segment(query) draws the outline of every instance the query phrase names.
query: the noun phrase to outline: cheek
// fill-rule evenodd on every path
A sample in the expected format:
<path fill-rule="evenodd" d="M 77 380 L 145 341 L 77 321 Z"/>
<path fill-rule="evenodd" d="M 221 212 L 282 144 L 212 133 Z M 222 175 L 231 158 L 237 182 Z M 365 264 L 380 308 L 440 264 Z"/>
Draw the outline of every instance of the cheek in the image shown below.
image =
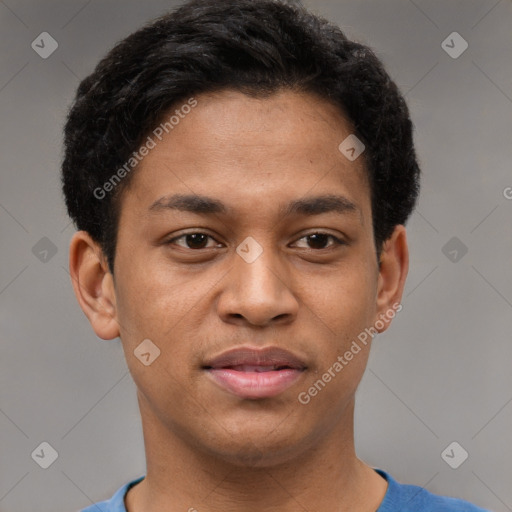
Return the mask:
<path fill-rule="evenodd" d="M 339 271 L 335 271 L 321 280 L 317 279 L 313 287 L 309 281 L 309 289 L 306 293 L 308 297 L 308 306 L 314 314 L 315 320 L 321 324 L 326 333 L 344 338 L 354 336 L 366 328 L 373 318 L 376 308 L 376 277 L 362 264 L 340 267 Z"/>
<path fill-rule="evenodd" d="M 130 370 L 137 384 L 145 394 L 159 393 L 158 386 L 166 387 L 169 393 L 191 379 L 192 366 L 196 363 L 193 352 L 202 344 L 201 323 L 196 317 L 198 312 L 203 306 L 209 286 L 197 280 L 191 280 L 189 276 L 167 270 L 163 273 L 158 267 L 149 272 L 140 272 L 141 267 L 134 263 L 130 268 L 126 267 L 119 274 L 119 282 L 123 284 L 116 291 L 118 319 L 125 356 Z M 144 358 L 139 357 L 145 342 L 150 339 L 149 350 L 144 349 L 143 353 L 150 352 L 149 359 L 153 360 L 154 354 L 158 355 L 148 367 L 144 365 Z"/>
<path fill-rule="evenodd" d="M 201 299 L 205 295 L 204 287 L 196 286 L 194 282 L 178 272 L 172 272 L 167 269 L 162 270 L 160 266 L 134 264 L 119 271 L 119 282 L 123 284 L 116 290 L 118 320 L 121 325 L 121 330 L 125 329 L 125 335 L 129 338 L 135 335 L 139 338 L 145 337 L 163 342 L 171 334 L 173 329 Z"/>

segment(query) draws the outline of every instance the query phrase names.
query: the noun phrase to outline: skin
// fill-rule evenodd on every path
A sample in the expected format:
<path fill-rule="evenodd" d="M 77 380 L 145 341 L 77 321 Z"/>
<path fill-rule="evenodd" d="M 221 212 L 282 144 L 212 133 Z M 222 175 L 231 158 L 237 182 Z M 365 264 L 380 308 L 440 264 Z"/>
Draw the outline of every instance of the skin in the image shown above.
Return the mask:
<path fill-rule="evenodd" d="M 197 96 L 198 105 L 143 159 L 123 197 L 113 278 L 99 246 L 83 231 L 76 232 L 70 245 L 70 269 L 75 293 L 97 336 L 107 340 L 120 336 L 129 369 L 136 384 L 146 447 L 147 477 L 126 494 L 127 512 L 196 511 L 376 511 L 388 488 L 385 480 L 355 455 L 353 425 L 355 392 L 367 365 L 369 343 L 305 406 L 298 401 L 299 392 L 307 391 L 367 327 L 371 327 L 401 300 L 408 267 L 408 252 L 405 228 L 399 225 L 384 245 L 379 264 L 374 243 L 369 186 L 363 156 L 351 163 L 337 148 L 354 130 L 338 108 L 309 93 L 282 91 L 262 100 L 228 91 Z M 214 385 L 201 368 L 206 360 L 239 345 L 286 347 L 308 364 L 298 382 L 275 398 L 252 400 L 239 398 Z M 282 217 L 278 207 L 296 199 L 327 194 L 341 195 L 356 205 L 357 210 Z M 148 210 L 155 201 L 175 193 L 204 195 L 224 202 L 229 212 L 208 215 L 168 209 Z M 160 356 L 147 367 L 134 356 L 134 349 L 147 337 L 160 349 Z M 257 260 L 248 264 L 235 250 L 250 235 L 264 250 Z M 170 242 L 185 231 L 210 235 L 201 247 L 184 238 Z M 330 237 L 314 242 L 306 236 L 321 232 L 346 242 L 339 246 Z"/>

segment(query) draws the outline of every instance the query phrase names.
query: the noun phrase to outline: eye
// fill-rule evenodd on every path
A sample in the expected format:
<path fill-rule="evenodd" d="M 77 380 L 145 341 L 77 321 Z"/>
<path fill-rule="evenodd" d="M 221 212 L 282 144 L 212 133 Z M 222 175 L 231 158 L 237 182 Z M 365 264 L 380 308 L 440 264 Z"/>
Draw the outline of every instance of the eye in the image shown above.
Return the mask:
<path fill-rule="evenodd" d="M 206 233 L 197 232 L 183 234 L 168 241 L 168 244 L 174 244 L 186 249 L 197 250 L 219 247 L 223 245 L 215 242 L 217 241 L 211 236 Z M 305 249 L 323 250 L 342 245 L 346 245 L 346 242 L 328 233 L 317 232 L 306 235 L 297 241 L 296 244 L 304 240 L 306 244 Z M 331 245 L 328 241 L 332 241 Z"/>
<path fill-rule="evenodd" d="M 307 249 L 324 250 L 333 247 L 341 245 L 345 245 L 347 243 L 331 234 L 318 232 L 307 235 L 301 238 L 298 242 L 305 239 L 306 244 L 310 244 L 310 247 L 303 247 Z M 334 243 L 330 245 L 327 245 L 330 238 Z"/>
<path fill-rule="evenodd" d="M 186 249 L 190 249 L 194 250 L 210 248 L 214 247 L 218 247 L 221 245 L 219 244 L 208 245 L 208 239 L 214 241 L 213 237 L 205 233 L 197 232 L 192 233 L 187 233 L 173 239 L 169 240 L 168 244 L 173 244 L 177 245 Z M 181 240 L 184 243 L 176 243 Z"/>

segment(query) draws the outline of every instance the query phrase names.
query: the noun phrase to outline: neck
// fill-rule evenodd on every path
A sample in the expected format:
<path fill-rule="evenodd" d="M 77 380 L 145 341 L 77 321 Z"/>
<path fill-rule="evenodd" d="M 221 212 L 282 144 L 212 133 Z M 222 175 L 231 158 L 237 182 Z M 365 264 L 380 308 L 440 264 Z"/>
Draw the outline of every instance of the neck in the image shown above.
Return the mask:
<path fill-rule="evenodd" d="M 264 453 L 257 463 L 240 460 L 236 462 L 223 460 L 219 455 L 200 450 L 166 427 L 152 414 L 144 400 L 139 394 L 139 404 L 142 416 L 147 465 L 146 478 L 129 491 L 126 498 L 127 512 L 148 512 L 184 510 L 191 512 L 254 512 L 264 510 L 270 512 L 289 512 L 299 510 L 320 510 L 366 512 L 377 510 L 386 492 L 387 484 L 383 478 L 356 457 L 354 448 L 353 427 L 354 403 L 349 404 L 336 426 L 317 439 L 303 442 L 306 447 L 297 447 L 294 453 L 280 454 L 277 461 L 274 454 L 268 456 Z"/>

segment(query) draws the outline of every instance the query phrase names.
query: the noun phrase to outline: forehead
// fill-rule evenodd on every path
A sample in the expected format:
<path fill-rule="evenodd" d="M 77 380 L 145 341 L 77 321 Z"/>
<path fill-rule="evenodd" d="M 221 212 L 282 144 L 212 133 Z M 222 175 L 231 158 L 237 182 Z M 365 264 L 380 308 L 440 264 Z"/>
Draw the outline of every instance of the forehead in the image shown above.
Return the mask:
<path fill-rule="evenodd" d="M 283 213 L 283 203 L 306 196 L 341 194 L 353 203 L 369 203 L 368 179 L 363 156 L 354 161 L 347 159 L 339 149 L 340 143 L 353 133 L 353 127 L 338 107 L 314 95 L 290 91 L 281 91 L 265 98 L 255 98 L 236 91 L 228 90 L 194 97 L 197 104 L 193 109 L 185 109 L 179 118 L 175 116 L 173 127 L 163 134 L 161 140 L 154 138 L 156 144 L 138 166 L 130 187 L 146 211 L 158 201 L 173 194 L 197 195 L 222 198 L 226 205 L 251 207 L 257 202 L 275 205 L 279 212 Z M 168 117 L 179 112 L 180 106 L 176 105 Z"/>

